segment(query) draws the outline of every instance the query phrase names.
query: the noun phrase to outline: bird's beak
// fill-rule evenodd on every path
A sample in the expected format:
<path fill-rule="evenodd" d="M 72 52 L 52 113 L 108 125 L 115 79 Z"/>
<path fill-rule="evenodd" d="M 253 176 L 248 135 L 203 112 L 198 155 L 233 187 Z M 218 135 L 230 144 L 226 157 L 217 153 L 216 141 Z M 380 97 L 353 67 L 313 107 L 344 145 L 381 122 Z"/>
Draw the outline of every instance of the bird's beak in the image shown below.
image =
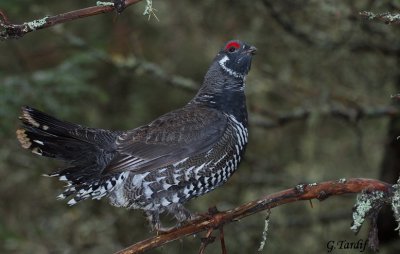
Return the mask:
<path fill-rule="evenodd" d="M 255 53 L 257 50 L 257 48 L 253 46 L 249 46 L 251 47 L 247 50 L 247 54 L 248 53 L 252 55 L 255 55 Z"/>

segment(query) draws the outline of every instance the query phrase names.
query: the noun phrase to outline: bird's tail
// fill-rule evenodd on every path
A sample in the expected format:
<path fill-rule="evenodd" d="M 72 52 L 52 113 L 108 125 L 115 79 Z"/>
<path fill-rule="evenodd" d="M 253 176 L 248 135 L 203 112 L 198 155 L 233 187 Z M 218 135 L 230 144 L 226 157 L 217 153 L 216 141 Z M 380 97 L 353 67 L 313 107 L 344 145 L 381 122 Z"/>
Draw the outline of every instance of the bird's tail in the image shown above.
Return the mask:
<path fill-rule="evenodd" d="M 22 127 L 16 131 L 17 137 L 22 147 L 29 150 L 38 155 L 59 159 L 64 161 L 70 166 L 56 171 L 46 176 L 58 176 L 59 180 L 68 182 L 67 189 L 58 198 L 65 198 L 71 195 L 75 195 L 75 199 L 70 200 L 69 204 L 75 204 L 77 201 L 88 198 L 100 198 L 109 192 L 111 188 L 106 188 L 100 193 L 95 191 L 105 186 L 111 178 L 116 176 L 105 177 L 101 175 L 102 171 L 111 160 L 114 155 L 114 142 L 118 133 L 105 130 L 88 128 L 75 124 L 59 120 L 51 116 L 32 108 L 26 106 L 22 108 L 22 114 L 20 118 L 22 122 Z"/>
<path fill-rule="evenodd" d="M 26 106 L 22 108 L 22 115 L 19 117 L 23 124 L 22 128 L 21 128 L 16 131 L 17 137 L 22 147 L 30 150 L 37 155 L 55 158 L 68 161 L 75 160 L 77 155 L 83 150 L 87 149 L 88 143 L 78 137 L 73 133 L 82 128 L 82 127 L 78 125 L 62 121 L 48 115 L 35 109 Z"/>

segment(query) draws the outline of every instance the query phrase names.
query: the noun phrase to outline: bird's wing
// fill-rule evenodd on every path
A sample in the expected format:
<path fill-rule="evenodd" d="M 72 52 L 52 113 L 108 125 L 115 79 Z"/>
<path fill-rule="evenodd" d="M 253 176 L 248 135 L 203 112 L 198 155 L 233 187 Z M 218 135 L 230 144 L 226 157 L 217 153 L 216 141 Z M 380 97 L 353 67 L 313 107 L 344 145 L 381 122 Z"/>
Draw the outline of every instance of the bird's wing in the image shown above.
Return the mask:
<path fill-rule="evenodd" d="M 117 140 L 117 154 L 103 171 L 102 174 L 111 174 L 124 171 L 145 172 L 176 163 L 194 155 L 207 152 L 211 149 L 211 145 L 220 139 L 227 127 L 227 117 L 216 110 L 209 108 L 193 108 L 189 105 L 181 109 L 165 114 L 149 124 L 125 133 L 119 136 Z"/>

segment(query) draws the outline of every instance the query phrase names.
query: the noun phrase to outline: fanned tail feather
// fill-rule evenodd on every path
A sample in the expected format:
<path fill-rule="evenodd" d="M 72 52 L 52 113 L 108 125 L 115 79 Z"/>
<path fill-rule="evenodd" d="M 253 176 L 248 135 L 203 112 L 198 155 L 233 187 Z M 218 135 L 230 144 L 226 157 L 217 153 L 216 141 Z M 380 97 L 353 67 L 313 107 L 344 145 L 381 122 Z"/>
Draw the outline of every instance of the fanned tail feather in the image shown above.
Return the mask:
<path fill-rule="evenodd" d="M 20 118 L 23 124 L 21 128 L 16 131 L 17 138 L 23 148 L 31 150 L 32 153 L 65 161 L 70 166 L 51 173 L 45 176 L 54 177 L 58 177 L 60 181 L 64 181 L 68 184 L 64 192 L 56 198 L 63 199 L 74 196 L 67 204 L 73 205 L 80 201 L 88 198 L 99 199 L 107 194 L 114 189 L 114 187 L 126 178 L 126 173 L 119 173 L 115 175 L 101 175 L 102 171 L 113 158 L 115 151 L 115 142 L 116 138 L 119 133 L 100 129 L 87 128 L 79 125 L 59 120 L 51 116 L 32 108 L 26 106 L 22 108 L 22 114 Z"/>

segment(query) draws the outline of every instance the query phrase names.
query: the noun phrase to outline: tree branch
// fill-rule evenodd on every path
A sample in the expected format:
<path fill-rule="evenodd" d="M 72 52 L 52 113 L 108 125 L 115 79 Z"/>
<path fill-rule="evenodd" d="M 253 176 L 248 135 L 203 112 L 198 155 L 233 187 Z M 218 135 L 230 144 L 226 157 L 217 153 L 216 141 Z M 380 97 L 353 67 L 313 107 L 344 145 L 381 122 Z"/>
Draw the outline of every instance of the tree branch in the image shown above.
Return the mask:
<path fill-rule="evenodd" d="M 399 195 L 398 185 L 393 185 L 377 180 L 372 179 L 355 178 L 351 179 L 341 179 L 337 181 L 328 181 L 319 183 L 307 184 L 300 184 L 293 188 L 266 196 L 258 200 L 252 201 L 230 210 L 212 213 L 190 222 L 186 225 L 171 230 L 165 233 L 139 242 L 123 250 L 116 253 L 119 254 L 129 254 L 140 253 L 155 248 L 184 237 L 206 231 L 210 232 L 214 229 L 220 228 L 224 225 L 236 221 L 264 210 L 271 209 L 278 206 L 302 200 L 308 200 L 317 199 L 321 201 L 329 197 L 351 193 L 379 193 L 383 193 L 382 197 L 390 197 L 394 194 Z M 386 199 L 381 202 L 387 202 Z"/>
<path fill-rule="evenodd" d="M 322 116 L 330 116 L 342 119 L 351 122 L 355 123 L 364 118 L 394 117 L 399 115 L 400 113 L 399 109 L 393 106 L 365 107 L 346 107 L 342 105 L 332 105 L 320 110 L 314 110 L 301 108 L 295 109 L 289 112 L 276 113 L 271 111 L 266 111 L 262 109 L 253 108 L 252 111 L 260 114 L 265 117 L 261 119 L 254 119 L 250 121 L 256 126 L 266 128 L 268 129 L 281 127 L 290 123 L 298 121 L 303 121 L 309 118 L 313 114 L 318 114 Z"/>
<path fill-rule="evenodd" d="M 360 16 L 365 18 L 369 20 L 377 20 L 385 23 L 386 24 L 394 24 L 399 25 L 400 23 L 400 14 L 395 14 L 388 12 L 377 14 L 367 11 L 363 11 L 359 13 Z"/>
<path fill-rule="evenodd" d="M 202 242 L 199 250 L 199 254 L 204 254 L 205 249 L 210 243 L 214 242 L 215 239 L 216 238 L 211 235 L 214 229 L 213 228 L 209 228 L 204 238 L 201 239 L 201 243 Z"/>
<path fill-rule="evenodd" d="M 113 2 L 104 2 L 98 1 L 96 6 L 89 7 L 65 13 L 60 14 L 53 16 L 48 16 L 28 22 L 24 22 L 23 24 L 13 24 L 9 22 L 9 20 L 4 11 L 0 10 L 0 26 L 3 30 L 0 33 L 0 40 L 20 38 L 26 34 L 33 31 L 50 27 L 59 24 L 64 23 L 78 19 L 105 13 L 111 12 L 115 10 L 120 11 L 115 7 Z M 143 0 L 125 0 L 124 8 L 137 3 Z"/>

